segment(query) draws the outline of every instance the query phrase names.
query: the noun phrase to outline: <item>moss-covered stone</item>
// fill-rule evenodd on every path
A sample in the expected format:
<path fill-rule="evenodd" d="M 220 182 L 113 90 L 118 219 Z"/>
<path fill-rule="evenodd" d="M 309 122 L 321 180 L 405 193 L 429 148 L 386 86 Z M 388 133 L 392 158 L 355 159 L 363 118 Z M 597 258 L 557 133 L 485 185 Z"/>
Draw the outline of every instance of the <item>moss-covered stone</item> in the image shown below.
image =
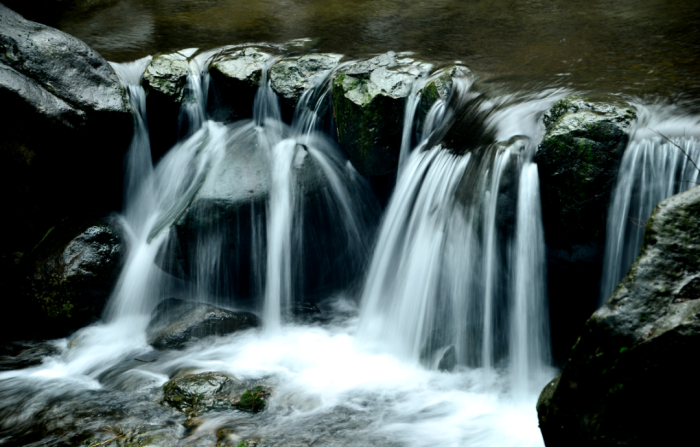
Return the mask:
<path fill-rule="evenodd" d="M 410 94 L 413 81 L 427 72 L 430 66 L 408 59 L 398 59 L 395 53 L 391 52 L 357 63 L 341 71 L 333 82 L 333 104 L 338 136 L 341 145 L 357 170 L 365 176 L 377 176 L 389 174 L 395 171 L 398 163 L 401 140 L 405 98 Z"/>
<path fill-rule="evenodd" d="M 597 295 L 602 270 L 607 212 L 620 161 L 628 140 L 628 132 L 635 115 L 634 108 L 616 101 L 596 102 L 577 97 L 567 97 L 557 102 L 543 117 L 546 133 L 535 156 L 539 171 L 544 225 L 548 254 L 548 281 L 554 354 L 561 359 L 573 342 L 585 320 L 595 308 L 596 302 L 592 297 Z"/>
<path fill-rule="evenodd" d="M 696 287 L 700 273 L 700 188 L 697 187 L 660 202 L 648 223 L 641 255 L 606 304 L 592 315 L 572 351 L 570 359 L 560 376 L 545 387 L 537 405 L 540 424 L 547 446 L 572 445 L 598 446 L 619 445 L 656 445 L 677 443 L 693 435 L 695 415 L 686 409 L 700 398 L 700 393 L 695 385 L 695 353 L 700 347 L 700 294 Z"/>
<path fill-rule="evenodd" d="M 171 101 L 178 103 L 182 101 L 187 76 L 189 73 L 189 64 L 187 55 L 192 51 L 182 50 L 184 51 L 167 54 L 159 54 L 155 56 L 147 67 L 143 75 L 142 82 L 147 94 L 159 94 Z"/>
<path fill-rule="evenodd" d="M 271 88 L 283 99 L 294 106 L 304 92 L 312 87 L 316 87 L 337 65 L 343 55 L 335 54 L 314 53 L 299 57 L 285 58 L 274 64 L 270 70 Z"/>
<path fill-rule="evenodd" d="M 266 406 L 266 400 L 270 393 L 268 388 L 261 386 L 257 386 L 248 390 L 239 398 L 232 403 L 238 410 L 256 413 L 263 411 Z"/>
<path fill-rule="evenodd" d="M 190 374 L 170 380 L 163 387 L 164 394 L 163 403 L 193 417 L 193 415 L 212 411 L 237 410 L 256 413 L 264 410 L 267 398 L 270 394 L 270 388 L 260 385 L 251 386 L 251 382 L 240 381 L 229 375 L 218 372 L 206 372 L 197 374 Z"/>

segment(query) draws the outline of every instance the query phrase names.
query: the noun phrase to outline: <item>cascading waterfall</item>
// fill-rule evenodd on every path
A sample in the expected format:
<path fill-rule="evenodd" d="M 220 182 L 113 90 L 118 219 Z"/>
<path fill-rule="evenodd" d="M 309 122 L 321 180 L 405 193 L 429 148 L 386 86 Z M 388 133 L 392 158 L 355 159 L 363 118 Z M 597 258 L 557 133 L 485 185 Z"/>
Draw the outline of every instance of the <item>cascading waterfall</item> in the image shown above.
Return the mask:
<path fill-rule="evenodd" d="M 227 412 L 210 419 L 183 442 L 196 443 L 225 423 L 240 426 L 240 435 L 306 440 L 310 429 L 318 439 L 350 445 L 542 445 L 532 404 L 534 393 L 551 375 L 547 368 L 543 245 L 536 166 L 531 161 L 540 130 L 535 123 L 556 95 L 484 105 L 495 110 L 485 125 L 494 131 L 496 143 L 456 153 L 427 143 L 432 136 L 450 126 L 455 115 L 448 100 L 438 100 L 424 118 L 422 129 L 416 130 L 419 85 L 406 109 L 403 136 L 405 161 L 381 228 L 365 282 L 359 314 L 351 293 L 354 284 L 335 278 L 349 272 L 365 272 L 377 209 L 366 181 L 354 170 L 331 137 L 321 131 L 330 96 L 328 77 L 303 94 L 290 126 L 282 122 L 279 101 L 269 85 L 266 70 L 256 96 L 253 118 L 226 125 L 206 120 L 207 62 L 211 53 L 192 53 L 180 118 L 181 140 L 152 166 L 141 76 L 149 58 L 133 64 L 114 64 L 134 100 L 136 130 L 127 161 L 124 211 L 120 219 L 127 241 L 126 262 L 107 309 L 106 323 L 85 328 L 61 346 L 61 354 L 24 373 L 0 374 L 11 386 L 0 385 L 2 398 L 21 396 L 20 390 L 32 389 L 32 402 L 16 402 L 18 427 L 37 416 L 36 410 L 55 400 L 55 393 L 35 389 L 37 376 L 54 389 L 70 389 L 91 405 L 105 398 L 81 395 L 82 389 L 133 396 L 132 402 L 151 401 L 175 371 L 224 371 L 242 379 L 274 376 L 276 386 L 263 419 L 243 420 L 240 412 Z M 235 308 L 244 266 L 254 278 L 249 297 L 241 297 L 242 307 L 261 311 L 264 328 L 198 342 L 180 351 L 154 352 L 144 339 L 148 316 L 158 301 L 173 296 Z M 229 214 L 202 205 L 214 201 L 211 186 L 228 158 L 259 162 L 267 187 Z M 306 295 L 306 282 L 315 281 L 334 320 L 313 326 L 284 325 L 285 315 Z M 161 405 L 157 417 L 136 405 L 140 420 L 158 420 L 177 428 L 181 422 Z M 192 231 L 184 262 L 176 253 L 186 231 Z M 435 370 L 452 368 L 444 361 L 452 353 L 458 366 L 450 375 Z M 247 188 L 244 173 L 233 178 Z M 347 430 L 339 434 L 336 422 L 346 424 Z M 421 140 L 411 152 L 413 138 Z"/>
<path fill-rule="evenodd" d="M 605 255 L 599 305 L 605 302 L 635 261 L 642 245 L 646 223 L 658 203 L 666 198 L 697 185 L 700 181 L 700 173 L 694 163 L 700 162 L 700 142 L 696 137 L 700 128 L 700 123 L 696 117 L 679 116 L 677 112 L 659 107 L 647 108 L 639 106 L 638 120 L 632 132 L 632 137 L 622 159 L 615 188 L 612 193 L 610 210 L 607 223 Z"/>
<path fill-rule="evenodd" d="M 458 364 L 481 367 L 489 377 L 494 366 L 511 368 L 511 390 L 522 399 L 536 389 L 546 375 L 549 352 L 545 292 L 544 243 L 536 166 L 531 160 L 536 146 L 532 144 L 543 131 L 537 119 L 557 94 L 505 106 L 492 116 L 491 125 L 496 128 L 498 138 L 510 142 L 474 148 L 463 155 L 453 154 L 438 146 L 426 150 L 425 141 L 412 153 L 399 179 L 385 216 L 363 293 L 359 333 L 363 340 L 373 343 L 412 362 L 420 361 L 428 366 L 439 366 L 452 350 Z M 429 114 L 445 115 L 443 104 L 437 103 Z M 467 96 L 469 85 L 466 81 L 461 94 Z M 426 129 L 435 127 L 432 120 L 426 120 Z M 510 358 L 509 365 L 502 363 L 506 357 Z M 520 181 L 512 185 L 513 176 Z"/>

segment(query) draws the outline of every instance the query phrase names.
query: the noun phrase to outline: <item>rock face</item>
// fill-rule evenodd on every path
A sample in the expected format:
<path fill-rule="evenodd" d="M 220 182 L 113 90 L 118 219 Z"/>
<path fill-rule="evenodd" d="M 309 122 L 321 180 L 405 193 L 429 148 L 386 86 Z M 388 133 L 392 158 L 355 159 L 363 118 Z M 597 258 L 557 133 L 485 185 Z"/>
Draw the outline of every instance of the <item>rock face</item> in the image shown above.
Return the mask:
<path fill-rule="evenodd" d="M 270 48 L 247 47 L 224 50 L 213 58 L 209 68 L 212 84 L 208 104 L 209 112 L 213 118 L 219 121 L 228 122 L 253 117 L 253 101 L 262 78 L 264 68 L 272 56 Z"/>
<path fill-rule="evenodd" d="M 429 66 L 405 58 L 400 60 L 393 51 L 365 61 L 359 62 L 340 72 L 333 82 L 333 105 L 336 121 L 339 141 L 355 168 L 362 174 L 369 177 L 391 174 L 397 167 L 401 142 L 405 100 L 411 91 L 411 86 L 414 80 L 427 73 Z"/>
<path fill-rule="evenodd" d="M 189 71 L 189 58 L 195 53 L 196 49 L 187 49 L 172 53 L 156 55 L 147 67 L 143 75 L 142 84 L 147 94 L 147 110 L 152 153 L 154 160 L 158 159 L 171 147 L 175 144 L 179 136 L 178 119 L 186 82 Z"/>
<path fill-rule="evenodd" d="M 283 116 L 290 118 L 292 113 L 303 93 L 313 87 L 318 87 L 337 65 L 343 55 L 316 53 L 294 58 L 285 58 L 274 64 L 270 70 L 271 88 L 282 98 L 282 108 Z"/>
<path fill-rule="evenodd" d="M 78 329 L 100 317 L 121 268 L 123 248 L 118 232 L 105 220 L 74 222 L 69 221 L 50 229 L 42 241 L 22 261 L 28 277 L 25 289 L 32 318 L 38 318 L 43 323 L 33 331 L 40 332 L 48 331 L 47 335 L 64 336 L 73 330 Z"/>
<path fill-rule="evenodd" d="M 26 20 L 0 4 L 0 102 L 5 111 L 0 145 L 1 187 L 8 199 L 5 203 L 6 213 L 16 218 L 3 220 L 0 231 L 4 236 L 0 241 L 0 252 L 25 251 L 36 243 L 46 229 L 61 216 L 75 212 L 105 211 L 117 208 L 121 203 L 122 159 L 131 138 L 133 120 L 125 91 L 112 67 L 99 55 L 82 42 L 58 30 Z"/>
<path fill-rule="evenodd" d="M 700 187 L 695 188 L 660 202 L 648 223 L 643 247 L 639 258 L 608 301 L 588 321 L 581 336 L 571 352 L 571 358 L 561 374 L 544 389 L 538 403 L 540 426 L 547 446 L 582 445 L 589 446 L 674 444 L 694 435 L 695 412 L 687 406 L 700 397 L 700 392 L 693 384 L 696 378 L 696 360 L 694 354 L 700 346 L 700 195 Z"/>
<path fill-rule="evenodd" d="M 590 297 L 597 296 L 602 269 L 607 208 L 621 158 L 628 140 L 628 130 L 636 115 L 633 108 L 620 104 L 587 101 L 577 96 L 559 100 L 543 117 L 547 132 L 535 155 L 539 170 L 544 224 L 547 247 L 550 305 L 553 339 L 562 343 L 554 346 L 554 354 L 564 352 L 574 342 L 575 332 L 598 303 Z"/>
<path fill-rule="evenodd" d="M 199 414 L 211 411 L 236 409 L 255 413 L 265 410 L 266 400 L 270 393 L 269 388 L 260 385 L 252 386 L 252 382 L 238 380 L 226 374 L 218 372 L 206 372 L 198 374 L 191 374 L 171 380 L 163 386 L 164 394 L 163 403 L 171 406 L 182 412 L 190 414 Z"/>
<path fill-rule="evenodd" d="M 170 298 L 160 303 L 154 310 L 147 331 L 148 342 L 158 349 L 179 349 L 184 347 L 187 342 L 212 335 L 223 335 L 250 328 L 259 326 L 259 318 L 250 312 L 235 312 L 219 308 L 205 303 L 191 302 Z"/>

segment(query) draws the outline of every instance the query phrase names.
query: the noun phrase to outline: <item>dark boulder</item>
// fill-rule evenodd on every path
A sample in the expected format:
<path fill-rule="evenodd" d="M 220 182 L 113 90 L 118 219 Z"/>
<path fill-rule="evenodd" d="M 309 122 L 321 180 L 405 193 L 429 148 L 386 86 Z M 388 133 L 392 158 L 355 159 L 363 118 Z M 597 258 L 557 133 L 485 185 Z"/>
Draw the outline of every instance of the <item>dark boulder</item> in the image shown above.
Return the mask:
<path fill-rule="evenodd" d="M 338 139 L 353 165 L 363 175 L 369 177 L 392 174 L 397 168 L 401 143 L 405 103 L 407 96 L 411 93 L 412 83 L 419 77 L 427 74 L 429 66 L 407 58 L 398 58 L 394 52 L 390 52 L 368 60 L 359 62 L 339 71 L 333 82 L 333 110 L 337 125 Z"/>
<path fill-rule="evenodd" d="M 157 349 L 182 349 L 187 342 L 213 335 L 224 335 L 259 326 L 260 322 L 258 317 L 249 312 L 235 312 L 213 306 L 205 303 L 185 301 L 171 298 L 160 303 L 154 310 L 147 331 L 148 342 Z"/>
<path fill-rule="evenodd" d="M 79 212 L 100 212 L 116 209 L 121 205 L 122 179 L 122 159 L 131 138 L 133 119 L 125 91 L 112 67 L 98 54 L 81 41 L 55 29 L 26 20 L 0 4 L 0 101 L 5 111 L 2 134 L 0 138 L 0 186 L 8 199 L 5 204 L 6 213 L 15 217 L 3 220 L 1 227 L 0 250 L 3 254 L 30 249 L 52 223 L 64 216 Z"/>
<path fill-rule="evenodd" d="M 242 48 L 238 47 L 223 50 L 212 58 L 209 68 L 211 83 L 208 104 L 208 111 L 213 118 L 219 121 L 228 122 L 252 117 L 254 99 L 262 78 L 265 67 L 272 57 L 272 53 L 280 50 L 273 48 L 260 48 L 251 46 Z"/>
<path fill-rule="evenodd" d="M 588 320 L 563 372 L 544 389 L 538 403 L 540 425 L 547 447 L 580 445 L 585 446 L 682 444 L 694 436 L 695 413 L 691 407 L 700 397 L 700 392 L 694 385 L 697 365 L 695 354 L 700 346 L 700 189 L 696 187 L 661 202 L 648 222 L 643 247 L 639 258 L 608 301 Z"/>
<path fill-rule="evenodd" d="M 574 341 L 578 330 L 598 303 L 592 297 L 597 296 L 602 270 L 607 212 L 611 192 L 615 182 L 620 161 L 628 140 L 628 130 L 637 113 L 629 105 L 613 102 L 592 102 L 579 97 L 568 97 L 557 102 L 544 116 L 546 133 L 534 159 L 538 164 L 547 251 L 550 305 L 554 354 L 560 361 Z"/>
<path fill-rule="evenodd" d="M 122 266 L 123 244 L 117 231 L 107 220 L 87 220 L 69 219 L 50 229 L 34 249 L 23 256 L 17 270 L 22 273 L 20 300 L 15 303 L 22 318 L 35 323 L 34 327 L 18 325 L 14 338 L 38 337 L 61 337 L 99 319 Z M 22 321 L 14 314 L 13 321 Z"/>

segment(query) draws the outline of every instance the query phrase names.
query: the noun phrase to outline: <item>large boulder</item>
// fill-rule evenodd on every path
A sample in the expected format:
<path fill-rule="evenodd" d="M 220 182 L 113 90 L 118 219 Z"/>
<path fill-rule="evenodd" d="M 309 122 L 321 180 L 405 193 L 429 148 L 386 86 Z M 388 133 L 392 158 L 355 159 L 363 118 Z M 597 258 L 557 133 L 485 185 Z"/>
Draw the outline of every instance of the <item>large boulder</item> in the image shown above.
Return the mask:
<path fill-rule="evenodd" d="M 389 52 L 371 59 L 359 62 L 339 71 L 333 82 L 333 110 L 337 125 L 338 139 L 353 165 L 363 175 L 369 177 L 392 174 L 397 168 L 401 143 L 405 103 L 407 96 L 411 93 L 412 83 L 419 77 L 427 74 L 430 66 L 407 58 L 398 58 L 394 52 Z"/>
<path fill-rule="evenodd" d="M 126 93 L 113 69 L 103 58 L 84 43 L 58 30 L 26 20 L 0 4 L 0 102 L 5 110 L 13 112 L 4 114 L 3 133 L 0 143 L 1 189 L 6 192 L 5 213 L 14 217 L 2 220 L 0 250 L 3 254 L 30 249 L 52 223 L 75 212 L 116 210 L 121 204 L 122 180 L 122 160 L 131 138 L 133 119 Z"/>
<path fill-rule="evenodd" d="M 23 256 L 18 270 L 23 273 L 22 293 L 16 305 L 20 314 L 10 316 L 15 323 L 27 319 L 27 324 L 16 325 L 14 337 L 60 337 L 99 319 L 119 274 L 122 263 L 123 245 L 118 231 L 105 219 L 90 220 L 69 219 L 49 229 L 44 237 L 32 251 Z"/>
<path fill-rule="evenodd" d="M 578 330 L 598 303 L 593 297 L 597 296 L 602 272 L 607 211 L 611 193 L 615 182 L 620 161 L 628 140 L 628 131 L 637 114 L 631 106 L 616 102 L 596 102 L 577 97 L 568 97 L 557 102 L 544 116 L 546 133 L 535 157 L 539 171 L 544 225 L 547 248 L 550 307 L 555 356 L 560 358 L 573 343 Z"/>
<path fill-rule="evenodd" d="M 700 186 L 660 202 L 648 223 L 643 247 L 639 258 L 608 301 L 588 320 L 563 372 L 544 389 L 538 403 L 540 426 L 547 446 L 672 445 L 693 437 L 696 414 L 690 409 L 700 396 L 700 392 L 694 384 L 696 377 L 696 353 L 700 346 L 700 203 Z"/>
<path fill-rule="evenodd" d="M 243 48 L 236 47 L 223 50 L 212 58 L 209 68 L 212 86 L 209 93 L 208 111 L 213 118 L 219 121 L 228 122 L 252 117 L 254 98 L 261 81 L 265 67 L 278 49 L 248 46 Z"/>
<path fill-rule="evenodd" d="M 193 302 L 170 298 L 160 303 L 154 310 L 147 331 L 148 342 L 157 349 L 182 349 L 187 342 L 214 335 L 225 335 L 238 331 L 259 326 L 260 322 L 258 317 L 249 312 L 236 312 L 216 307 L 206 303 Z"/>

